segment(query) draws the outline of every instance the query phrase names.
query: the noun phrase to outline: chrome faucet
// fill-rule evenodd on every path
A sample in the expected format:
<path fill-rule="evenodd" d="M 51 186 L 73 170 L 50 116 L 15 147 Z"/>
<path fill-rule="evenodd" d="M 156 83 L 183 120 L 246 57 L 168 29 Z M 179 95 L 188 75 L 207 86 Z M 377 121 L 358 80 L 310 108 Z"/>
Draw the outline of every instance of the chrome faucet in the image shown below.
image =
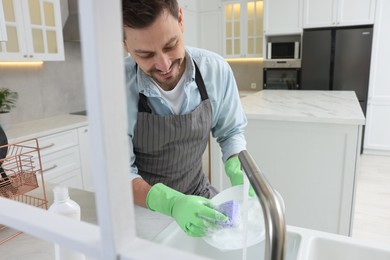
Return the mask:
<path fill-rule="evenodd" d="M 266 240 L 265 245 L 265 255 L 264 260 L 283 260 L 285 255 L 286 226 L 284 214 L 284 203 L 282 197 L 272 188 L 248 151 L 245 150 L 240 152 L 238 156 L 242 166 L 250 182 L 258 197 L 263 210 L 265 225 L 265 236 Z"/>

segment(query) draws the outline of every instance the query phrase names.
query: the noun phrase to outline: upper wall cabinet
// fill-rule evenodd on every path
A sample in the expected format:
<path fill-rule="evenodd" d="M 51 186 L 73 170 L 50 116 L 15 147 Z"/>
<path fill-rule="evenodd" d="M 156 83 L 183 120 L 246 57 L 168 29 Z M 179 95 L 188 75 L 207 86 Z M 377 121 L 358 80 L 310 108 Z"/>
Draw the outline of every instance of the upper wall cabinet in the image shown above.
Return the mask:
<path fill-rule="evenodd" d="M 198 2 L 193 0 L 178 0 L 178 5 L 182 8 L 184 19 L 184 40 L 186 45 L 197 47 L 199 43 L 198 42 L 198 36 L 197 38 L 198 32 Z"/>
<path fill-rule="evenodd" d="M 326 0 L 328 1 L 320 0 L 304 0 L 304 18 L 303 27 L 306 28 L 340 26 L 360 25 L 367 24 L 373 24 L 375 11 L 376 0 Z"/>
<path fill-rule="evenodd" d="M 264 35 L 275 35 L 298 34 L 302 34 L 302 7 L 303 3 L 302 0 L 264 0 Z"/>
<path fill-rule="evenodd" d="M 202 12 L 217 11 L 221 11 L 222 0 L 200 0 L 199 3 L 199 11 Z"/>
<path fill-rule="evenodd" d="M 5 22 L 8 41 L 0 43 L 0 61 L 27 61 L 42 60 L 46 61 L 57 60 L 64 60 L 64 50 L 62 30 L 62 26 L 59 0 L 1 0 L 3 5 L 5 17 Z"/>
<path fill-rule="evenodd" d="M 6 41 L 7 39 L 5 23 L 4 13 L 3 8 L 2 1 L 0 1 L 0 42 L 2 41 Z"/>
<path fill-rule="evenodd" d="M 263 1 L 236 1 L 232 2 L 224 2 L 224 29 L 223 33 L 224 45 L 224 56 L 227 58 L 256 57 L 262 57 L 263 35 Z"/>
<path fill-rule="evenodd" d="M 222 39 L 222 26 L 222 4 L 221 0 L 201 0 L 199 3 L 199 37 L 200 43 L 199 47 L 215 52 L 223 56 Z"/>

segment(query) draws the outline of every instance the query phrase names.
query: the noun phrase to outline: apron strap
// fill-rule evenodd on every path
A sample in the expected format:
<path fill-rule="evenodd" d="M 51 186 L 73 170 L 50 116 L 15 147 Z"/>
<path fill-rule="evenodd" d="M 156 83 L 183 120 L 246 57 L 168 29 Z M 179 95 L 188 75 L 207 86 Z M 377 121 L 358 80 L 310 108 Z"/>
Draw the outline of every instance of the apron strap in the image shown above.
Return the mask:
<path fill-rule="evenodd" d="M 200 71 L 195 61 L 194 60 L 195 70 L 195 80 L 199 90 L 201 96 L 201 100 L 203 101 L 208 99 L 208 95 L 206 89 L 203 79 L 200 73 Z"/>
<path fill-rule="evenodd" d="M 148 104 L 147 103 L 147 98 L 144 94 L 140 93 L 139 94 L 139 99 L 138 108 L 138 112 L 143 112 L 150 113 L 151 115 L 152 111 Z"/>

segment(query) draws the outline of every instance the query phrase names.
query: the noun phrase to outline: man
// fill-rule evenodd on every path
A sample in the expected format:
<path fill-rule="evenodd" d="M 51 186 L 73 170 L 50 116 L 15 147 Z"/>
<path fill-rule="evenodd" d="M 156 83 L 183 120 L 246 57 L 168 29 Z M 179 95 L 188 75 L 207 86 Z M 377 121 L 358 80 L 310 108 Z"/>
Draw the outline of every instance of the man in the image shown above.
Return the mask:
<path fill-rule="evenodd" d="M 173 217 L 182 229 L 190 236 L 204 236 L 208 226 L 221 221 L 226 221 L 227 217 L 213 209 L 209 200 L 217 193 L 202 172 L 202 155 L 206 148 L 210 131 L 221 146 L 226 171 L 233 185 L 243 184 L 243 176 L 237 154 L 245 148 L 244 128 L 247 122 L 241 107 L 236 84 L 232 71 L 222 57 L 207 51 L 184 46 L 183 36 L 184 28 L 183 13 L 176 0 L 123 0 L 124 45 L 126 50 L 130 55 L 126 60 L 126 84 L 128 99 L 129 125 L 129 134 L 133 147 L 131 155 L 131 175 L 134 200 L 137 204 Z"/>

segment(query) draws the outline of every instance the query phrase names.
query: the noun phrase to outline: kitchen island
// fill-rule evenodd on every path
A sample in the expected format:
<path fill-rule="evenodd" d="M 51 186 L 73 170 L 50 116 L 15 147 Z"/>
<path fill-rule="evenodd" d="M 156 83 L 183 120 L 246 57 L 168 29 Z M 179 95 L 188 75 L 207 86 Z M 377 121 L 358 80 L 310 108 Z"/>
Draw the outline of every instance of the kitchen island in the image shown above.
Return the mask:
<path fill-rule="evenodd" d="M 248 125 L 245 131 L 247 142 L 247 149 L 274 188 L 280 192 L 285 202 L 287 224 L 312 229 L 345 235 L 351 235 L 354 206 L 355 180 L 360 152 L 362 127 L 366 121 L 354 91 L 322 91 L 264 90 L 240 99 L 248 120 Z M 220 161 L 219 147 L 214 141 L 211 146 L 212 154 L 212 184 L 221 189 L 226 188 L 229 184 Z"/>

